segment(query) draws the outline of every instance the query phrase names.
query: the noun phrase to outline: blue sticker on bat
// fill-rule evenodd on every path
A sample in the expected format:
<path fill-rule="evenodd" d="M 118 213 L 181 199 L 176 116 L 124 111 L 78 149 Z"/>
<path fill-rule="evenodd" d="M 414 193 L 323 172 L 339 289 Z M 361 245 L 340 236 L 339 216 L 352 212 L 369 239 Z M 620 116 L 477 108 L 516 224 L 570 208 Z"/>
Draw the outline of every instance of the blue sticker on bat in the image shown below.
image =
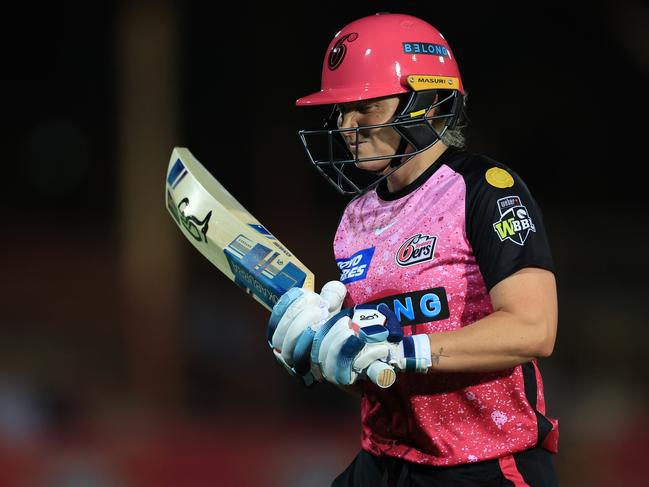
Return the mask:
<path fill-rule="evenodd" d="M 188 173 L 185 167 L 182 163 L 180 158 L 176 160 L 176 161 L 169 172 L 167 178 L 167 182 L 174 190 L 180 182 Z"/>
<path fill-rule="evenodd" d="M 302 287 L 306 280 L 306 273 L 291 262 L 284 263 L 279 253 L 261 244 L 255 243 L 243 235 L 239 235 L 224 251 L 229 263 L 231 270 L 235 276 L 235 283 L 247 292 L 256 296 L 267 305 L 272 308 L 280 297 L 288 290 L 293 287 Z"/>

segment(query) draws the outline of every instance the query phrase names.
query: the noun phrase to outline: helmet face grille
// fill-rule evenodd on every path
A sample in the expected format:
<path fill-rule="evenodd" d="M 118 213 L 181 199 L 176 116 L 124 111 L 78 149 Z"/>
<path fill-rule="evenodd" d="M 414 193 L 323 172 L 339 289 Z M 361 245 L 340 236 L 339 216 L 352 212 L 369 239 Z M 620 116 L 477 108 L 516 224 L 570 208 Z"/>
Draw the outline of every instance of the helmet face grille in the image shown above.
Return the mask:
<path fill-rule="evenodd" d="M 463 97 L 458 91 L 451 91 L 446 93 L 435 90 L 413 93 L 403 109 L 391 122 L 381 124 L 351 128 L 337 128 L 336 123 L 338 113 L 336 107 L 325 123 L 325 129 L 301 130 L 299 135 L 310 162 L 341 194 L 352 195 L 359 195 L 373 188 L 417 154 L 427 149 L 441 139 L 448 129 L 454 126 L 459 116 L 462 104 L 456 102 Z M 350 152 L 343 140 L 342 133 L 349 137 L 350 131 L 358 142 L 362 130 L 391 128 L 398 132 L 403 141 L 397 153 L 380 155 L 369 157 L 359 157 L 358 148 L 355 153 Z M 383 160 L 393 169 L 379 177 L 355 167 L 360 162 Z M 450 107 L 448 111 L 433 115 L 425 115 L 434 109 L 440 109 Z M 422 110 L 421 105 L 432 99 L 437 100 Z M 414 117 L 410 114 L 423 111 L 420 116 Z M 440 128 L 434 129 L 434 122 Z"/>

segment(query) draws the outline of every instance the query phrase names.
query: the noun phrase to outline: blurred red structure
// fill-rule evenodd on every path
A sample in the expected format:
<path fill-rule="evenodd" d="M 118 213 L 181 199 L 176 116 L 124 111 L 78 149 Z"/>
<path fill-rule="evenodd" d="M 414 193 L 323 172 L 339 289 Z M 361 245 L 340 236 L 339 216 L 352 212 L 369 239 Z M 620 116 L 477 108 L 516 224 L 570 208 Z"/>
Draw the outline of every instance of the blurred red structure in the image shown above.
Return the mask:
<path fill-rule="evenodd" d="M 251 421 L 245 418 L 200 424 L 179 422 L 158 427 L 122 424 L 111 429 L 105 423 L 32 439 L 19 446 L 0 442 L 0 485 L 10 487 L 36 487 L 56 485 L 78 485 L 136 487 L 199 487 L 208 486 L 267 487 L 316 486 L 327 485 L 352 459 L 356 452 L 358 442 L 350 441 L 349 432 L 356 431 L 355 425 L 342 423 L 307 424 L 303 421 L 296 421 L 288 432 L 282 425 L 274 426 L 261 420 Z"/>

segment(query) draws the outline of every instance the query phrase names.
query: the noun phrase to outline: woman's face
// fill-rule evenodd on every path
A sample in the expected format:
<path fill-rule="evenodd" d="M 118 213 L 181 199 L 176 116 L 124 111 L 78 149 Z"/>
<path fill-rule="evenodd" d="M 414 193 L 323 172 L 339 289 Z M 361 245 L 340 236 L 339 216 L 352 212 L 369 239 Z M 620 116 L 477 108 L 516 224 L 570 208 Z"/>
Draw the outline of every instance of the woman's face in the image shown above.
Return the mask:
<path fill-rule="evenodd" d="M 338 108 L 340 112 L 337 123 L 339 128 L 344 129 L 349 128 L 353 129 L 361 127 L 391 122 L 394 118 L 399 102 L 399 96 L 386 97 L 339 104 Z M 396 153 L 402 137 L 391 127 L 383 127 L 385 128 L 359 129 L 358 133 L 354 130 L 347 131 L 341 133 L 349 151 L 360 158 L 383 156 L 390 157 Z M 387 159 L 361 162 L 356 164 L 359 168 L 370 171 L 381 171 L 387 167 Z"/>

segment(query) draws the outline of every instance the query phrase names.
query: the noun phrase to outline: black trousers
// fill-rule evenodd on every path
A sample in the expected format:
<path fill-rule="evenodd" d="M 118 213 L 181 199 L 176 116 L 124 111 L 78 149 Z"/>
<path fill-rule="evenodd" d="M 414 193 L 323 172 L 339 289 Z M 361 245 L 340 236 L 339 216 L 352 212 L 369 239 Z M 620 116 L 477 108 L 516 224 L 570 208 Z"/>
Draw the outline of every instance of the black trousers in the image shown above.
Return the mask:
<path fill-rule="evenodd" d="M 503 486 L 513 487 L 557 487 L 559 483 L 552 462 L 552 454 L 541 448 L 535 448 L 497 459 L 449 467 L 434 467 L 415 464 L 397 459 L 376 457 L 365 451 L 361 451 L 345 471 L 334 480 L 331 487 L 499 487 Z"/>

